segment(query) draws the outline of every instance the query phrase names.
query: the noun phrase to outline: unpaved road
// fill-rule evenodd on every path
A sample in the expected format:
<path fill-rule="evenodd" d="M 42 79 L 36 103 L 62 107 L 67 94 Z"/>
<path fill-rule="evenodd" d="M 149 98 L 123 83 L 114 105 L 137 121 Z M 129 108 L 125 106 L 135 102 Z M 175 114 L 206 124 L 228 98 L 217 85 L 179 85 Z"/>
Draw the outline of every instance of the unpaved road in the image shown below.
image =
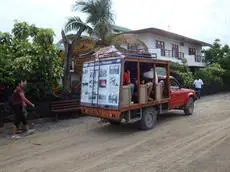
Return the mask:
<path fill-rule="evenodd" d="M 99 124 L 97 119 L 87 117 L 71 120 L 71 125 L 64 127 L 68 120 L 58 122 L 62 127 L 41 132 L 16 141 L 9 141 L 9 143 L 0 146 L 0 172 L 74 172 L 78 171 L 95 172 L 99 171 L 120 172 L 124 171 L 151 172 L 206 172 L 230 172 L 230 94 L 222 94 L 203 98 L 196 103 L 196 108 L 194 116 L 184 116 L 181 112 L 165 114 L 160 117 L 156 128 L 150 131 L 137 131 L 135 125 L 113 126 L 106 124 Z"/>

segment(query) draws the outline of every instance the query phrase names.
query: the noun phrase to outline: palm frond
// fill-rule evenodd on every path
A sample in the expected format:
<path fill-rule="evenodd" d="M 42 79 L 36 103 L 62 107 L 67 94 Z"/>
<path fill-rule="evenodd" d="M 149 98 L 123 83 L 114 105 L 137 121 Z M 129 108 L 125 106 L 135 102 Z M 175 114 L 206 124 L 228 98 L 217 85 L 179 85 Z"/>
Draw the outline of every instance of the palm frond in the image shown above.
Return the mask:
<path fill-rule="evenodd" d="M 67 22 L 65 26 L 65 32 L 76 31 L 80 30 L 80 29 L 84 31 L 86 31 L 90 33 L 92 29 L 90 26 L 85 23 L 78 17 L 70 17 Z"/>
<path fill-rule="evenodd" d="M 73 10 L 75 11 L 79 11 L 84 13 L 87 14 L 86 22 L 85 23 L 80 20 L 72 19 L 68 20 L 65 31 L 78 30 L 84 26 L 84 31 L 85 31 L 91 35 L 95 36 L 99 39 L 103 41 L 106 37 L 107 36 L 111 34 L 112 28 L 111 26 L 114 22 L 114 16 L 112 12 L 111 11 L 111 0 L 81 0 L 76 2 L 73 6 Z M 89 24 L 93 27 L 87 27 L 88 25 Z"/>
<path fill-rule="evenodd" d="M 97 0 L 96 2 L 88 6 L 87 11 L 88 16 L 86 22 L 91 24 L 94 25 L 102 18 L 107 20 L 108 22 L 113 23 L 114 23 L 114 19 L 113 18 L 114 16 L 111 11 L 111 4 L 110 0 Z"/>
<path fill-rule="evenodd" d="M 94 35 L 103 41 L 107 38 L 106 37 L 110 36 L 112 33 L 112 27 L 110 23 L 110 22 L 107 21 L 107 19 L 101 18 L 94 26 Z"/>
<path fill-rule="evenodd" d="M 89 1 L 83 0 L 79 1 L 76 1 L 72 8 L 74 12 L 75 11 L 80 11 L 78 10 L 82 11 L 85 11 L 90 4 L 94 3 L 92 0 Z M 92 3 L 90 2 L 92 1 Z"/>

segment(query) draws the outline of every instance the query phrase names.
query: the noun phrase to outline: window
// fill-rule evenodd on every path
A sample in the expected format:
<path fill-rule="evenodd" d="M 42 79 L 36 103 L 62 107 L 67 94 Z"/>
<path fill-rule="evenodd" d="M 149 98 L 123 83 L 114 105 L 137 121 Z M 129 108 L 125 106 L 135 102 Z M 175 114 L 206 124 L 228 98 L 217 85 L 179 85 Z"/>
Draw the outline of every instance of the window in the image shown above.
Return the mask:
<path fill-rule="evenodd" d="M 165 44 L 164 41 L 162 41 L 156 40 L 156 48 L 164 49 L 165 48 Z"/>
<path fill-rule="evenodd" d="M 161 56 L 165 56 L 165 45 L 164 41 L 162 41 L 156 40 L 156 48 L 162 49 L 161 50 Z"/>
<path fill-rule="evenodd" d="M 194 48 L 189 48 L 189 55 L 196 55 L 196 49 Z"/>
<path fill-rule="evenodd" d="M 184 57 L 184 53 L 183 52 L 179 52 L 179 59 L 183 59 Z"/>
<path fill-rule="evenodd" d="M 172 57 L 177 57 L 178 59 L 179 55 L 179 46 L 176 44 L 172 44 Z"/>
<path fill-rule="evenodd" d="M 170 89 L 179 89 L 180 88 L 178 82 L 174 79 L 170 79 Z"/>

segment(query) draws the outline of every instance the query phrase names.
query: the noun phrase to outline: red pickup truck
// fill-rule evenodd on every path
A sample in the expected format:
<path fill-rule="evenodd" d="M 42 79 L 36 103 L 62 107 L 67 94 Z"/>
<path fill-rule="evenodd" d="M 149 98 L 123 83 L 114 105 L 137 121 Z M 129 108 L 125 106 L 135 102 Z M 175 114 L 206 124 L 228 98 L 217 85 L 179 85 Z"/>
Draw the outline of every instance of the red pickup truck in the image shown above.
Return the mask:
<path fill-rule="evenodd" d="M 169 109 L 183 109 L 186 115 L 191 115 L 193 114 L 194 106 L 194 102 L 197 98 L 196 97 L 195 91 L 193 89 L 189 89 L 181 87 L 181 85 L 174 77 L 170 76 L 169 97 Z M 158 79 L 159 81 L 164 80 L 167 78 L 164 75 L 163 77 L 159 76 Z"/>
<path fill-rule="evenodd" d="M 128 123 L 138 122 L 140 129 L 147 130 L 153 128 L 157 121 L 157 116 L 166 111 L 174 109 L 179 109 L 184 111 L 185 115 L 192 115 L 196 98 L 194 90 L 190 89 L 182 88 L 175 78 L 169 76 L 170 70 L 170 65 L 168 61 L 159 60 L 155 59 L 142 57 L 143 58 L 126 55 L 124 56 L 107 58 L 103 58 L 93 61 L 85 62 L 83 66 L 83 71 L 81 91 L 81 113 L 103 119 L 113 124 Z M 161 76 L 154 72 L 152 74 L 154 78 L 158 78 L 158 81 L 152 79 L 153 86 L 150 91 L 149 98 L 146 99 L 146 93 L 149 92 L 146 84 L 141 84 L 141 76 L 149 66 L 153 72 L 158 67 L 164 69 L 165 73 Z M 131 71 L 130 73 L 136 81 L 135 84 L 135 88 L 134 94 L 130 85 L 123 85 L 123 75 L 126 67 L 129 67 Z M 132 101 L 133 96 L 136 96 L 136 100 Z"/>

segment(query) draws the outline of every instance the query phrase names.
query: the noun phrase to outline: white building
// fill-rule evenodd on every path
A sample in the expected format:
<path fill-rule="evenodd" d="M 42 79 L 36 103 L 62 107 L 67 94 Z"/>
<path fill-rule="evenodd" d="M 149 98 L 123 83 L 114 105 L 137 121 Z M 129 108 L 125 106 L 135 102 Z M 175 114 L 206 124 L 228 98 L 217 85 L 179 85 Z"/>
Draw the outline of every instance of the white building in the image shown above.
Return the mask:
<path fill-rule="evenodd" d="M 193 71 L 195 68 L 199 67 L 203 67 L 207 64 L 205 64 L 205 59 L 204 54 L 201 53 L 203 47 L 209 47 L 212 45 L 211 44 L 197 40 L 166 31 L 160 29 L 152 28 L 146 28 L 148 29 L 137 30 L 126 32 L 124 33 L 127 34 L 135 34 L 137 38 L 138 39 L 142 41 L 147 47 L 149 52 L 154 56 L 159 59 L 166 60 L 168 60 L 182 64 L 182 59 L 186 59 L 188 67 Z"/>

